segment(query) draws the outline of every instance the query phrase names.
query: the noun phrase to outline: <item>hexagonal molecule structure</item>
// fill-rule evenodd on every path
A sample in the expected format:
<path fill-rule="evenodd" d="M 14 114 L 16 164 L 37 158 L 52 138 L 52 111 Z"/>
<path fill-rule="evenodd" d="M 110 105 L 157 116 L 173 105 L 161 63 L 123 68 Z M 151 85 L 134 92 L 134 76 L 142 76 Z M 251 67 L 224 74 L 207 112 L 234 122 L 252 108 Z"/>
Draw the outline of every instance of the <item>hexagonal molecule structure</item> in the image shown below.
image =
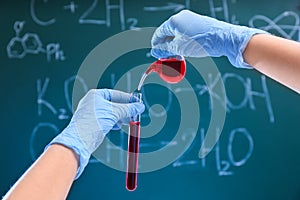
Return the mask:
<path fill-rule="evenodd" d="M 37 54 L 41 51 L 42 51 L 42 43 L 39 38 L 37 34 L 30 33 L 26 33 L 23 37 L 22 39 L 23 43 L 24 49 L 26 53 Z"/>
<path fill-rule="evenodd" d="M 7 51 L 9 59 L 10 58 L 23 58 L 26 54 L 24 44 L 22 39 L 18 37 L 13 37 L 15 38 L 12 38 L 7 46 Z"/>

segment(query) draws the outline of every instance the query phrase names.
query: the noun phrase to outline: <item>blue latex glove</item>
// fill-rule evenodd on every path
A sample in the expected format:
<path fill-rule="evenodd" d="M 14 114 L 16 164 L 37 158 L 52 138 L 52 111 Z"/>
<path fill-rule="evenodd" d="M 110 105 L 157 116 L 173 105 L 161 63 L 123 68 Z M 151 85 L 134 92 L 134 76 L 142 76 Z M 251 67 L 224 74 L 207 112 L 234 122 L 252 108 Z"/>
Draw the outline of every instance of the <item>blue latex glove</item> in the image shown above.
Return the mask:
<path fill-rule="evenodd" d="M 211 57 L 227 56 L 232 65 L 243 68 L 252 68 L 244 62 L 242 54 L 250 39 L 254 34 L 263 33 L 267 33 L 267 32 L 257 29 L 226 23 L 209 17 L 203 16 L 187 10 L 183 10 L 166 21 L 155 31 L 151 42 L 152 46 L 151 54 L 157 58 L 164 58 L 171 57 L 175 55 L 181 55 L 187 57 L 198 57 L 213 56 Z"/>
<path fill-rule="evenodd" d="M 75 179 L 76 179 L 80 176 L 88 162 L 91 155 L 98 147 L 102 142 L 106 134 L 112 129 L 118 127 L 117 125 L 123 122 L 128 123 L 130 118 L 135 116 L 143 112 L 145 108 L 143 103 L 139 103 L 137 99 L 130 94 L 119 91 L 107 89 L 93 89 L 88 92 L 80 101 L 76 110 L 69 124 L 59 135 L 54 138 L 46 148 L 46 149 L 52 144 L 59 143 L 73 149 L 79 158 L 79 165 Z"/>

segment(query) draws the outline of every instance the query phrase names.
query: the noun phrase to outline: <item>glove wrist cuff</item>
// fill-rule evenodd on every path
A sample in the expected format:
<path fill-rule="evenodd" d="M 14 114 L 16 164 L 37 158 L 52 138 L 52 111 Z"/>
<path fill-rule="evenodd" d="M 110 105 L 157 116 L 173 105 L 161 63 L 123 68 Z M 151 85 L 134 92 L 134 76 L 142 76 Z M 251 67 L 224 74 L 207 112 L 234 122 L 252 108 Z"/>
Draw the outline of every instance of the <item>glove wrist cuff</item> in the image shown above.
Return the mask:
<path fill-rule="evenodd" d="M 243 53 L 252 37 L 257 34 L 270 34 L 267 32 L 259 29 L 246 27 L 244 26 L 233 25 L 232 29 L 229 31 L 231 32 L 230 37 L 228 40 L 229 44 L 225 45 L 227 46 L 227 50 L 226 55 L 232 65 L 238 68 L 245 68 L 252 69 L 252 66 L 248 65 L 244 60 L 243 55 Z M 233 51 L 228 51 L 228 49 L 230 49 Z"/>
<path fill-rule="evenodd" d="M 78 179 L 84 170 L 89 161 L 89 159 L 91 155 L 86 149 L 80 140 L 79 140 L 72 135 L 71 134 L 67 134 L 64 130 L 63 132 L 55 137 L 45 148 L 46 151 L 52 144 L 60 144 L 67 147 L 74 151 L 77 156 L 78 160 L 78 167 L 75 178 L 74 177 L 75 180 Z M 76 135 L 75 132 L 74 135 Z"/>

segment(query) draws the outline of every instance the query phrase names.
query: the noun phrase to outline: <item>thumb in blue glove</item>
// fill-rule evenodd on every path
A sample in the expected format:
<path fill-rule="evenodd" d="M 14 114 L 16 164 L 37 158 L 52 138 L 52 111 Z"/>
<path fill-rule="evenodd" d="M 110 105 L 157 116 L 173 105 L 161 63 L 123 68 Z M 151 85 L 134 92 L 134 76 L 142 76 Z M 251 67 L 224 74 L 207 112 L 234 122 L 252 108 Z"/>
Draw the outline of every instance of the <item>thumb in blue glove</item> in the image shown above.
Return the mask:
<path fill-rule="evenodd" d="M 91 155 L 99 146 L 102 142 L 106 134 L 118 124 L 122 123 L 122 122 L 143 112 L 145 108 L 143 104 L 141 103 L 130 94 L 119 91 L 107 89 L 93 89 L 88 92 L 80 101 L 76 110 L 69 124 L 59 135 L 54 138 L 46 148 L 46 149 L 52 144 L 58 143 L 74 150 L 79 159 L 79 165 L 75 179 L 76 179 L 80 176 L 88 162 Z"/>
<path fill-rule="evenodd" d="M 187 57 L 198 57 L 213 56 L 211 57 L 227 56 L 232 65 L 236 67 L 247 68 L 252 68 L 246 63 L 245 63 L 242 55 L 249 41 L 254 34 L 267 33 L 267 32 L 257 29 L 226 23 L 213 18 L 208 17 L 197 14 L 188 10 L 183 10 L 166 21 L 155 31 L 151 41 L 152 45 L 151 55 L 157 58 L 162 58 L 171 57 L 175 55 L 181 55 Z"/>

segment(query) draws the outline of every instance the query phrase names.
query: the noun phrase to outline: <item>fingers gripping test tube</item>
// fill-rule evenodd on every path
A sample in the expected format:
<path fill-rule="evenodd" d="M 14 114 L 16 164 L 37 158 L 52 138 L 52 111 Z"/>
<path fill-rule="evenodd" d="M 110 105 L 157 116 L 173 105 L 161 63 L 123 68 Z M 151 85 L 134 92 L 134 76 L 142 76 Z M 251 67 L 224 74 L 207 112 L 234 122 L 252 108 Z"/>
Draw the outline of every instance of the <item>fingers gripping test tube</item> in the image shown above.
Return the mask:
<path fill-rule="evenodd" d="M 129 123 L 128 147 L 127 158 L 127 163 L 126 182 L 126 186 L 127 190 L 132 191 L 136 189 L 137 185 L 138 165 L 139 144 L 140 138 L 140 124 L 141 116 L 139 115 L 137 116 L 132 118 L 130 122 Z M 141 103 L 142 100 L 142 95 L 140 92 L 136 92 L 132 94 L 138 98 Z"/>

